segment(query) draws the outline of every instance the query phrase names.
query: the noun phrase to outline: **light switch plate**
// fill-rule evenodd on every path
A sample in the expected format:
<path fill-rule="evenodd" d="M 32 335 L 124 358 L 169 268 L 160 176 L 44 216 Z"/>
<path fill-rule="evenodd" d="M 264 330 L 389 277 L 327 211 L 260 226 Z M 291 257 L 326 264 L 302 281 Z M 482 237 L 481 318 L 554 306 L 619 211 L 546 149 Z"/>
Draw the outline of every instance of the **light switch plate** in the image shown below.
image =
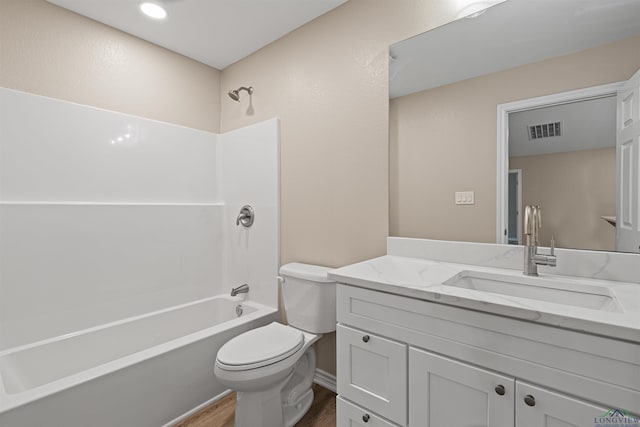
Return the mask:
<path fill-rule="evenodd" d="M 463 192 L 456 192 L 455 195 L 455 201 L 456 205 L 471 205 L 475 204 L 475 196 L 473 191 L 465 191 Z"/>

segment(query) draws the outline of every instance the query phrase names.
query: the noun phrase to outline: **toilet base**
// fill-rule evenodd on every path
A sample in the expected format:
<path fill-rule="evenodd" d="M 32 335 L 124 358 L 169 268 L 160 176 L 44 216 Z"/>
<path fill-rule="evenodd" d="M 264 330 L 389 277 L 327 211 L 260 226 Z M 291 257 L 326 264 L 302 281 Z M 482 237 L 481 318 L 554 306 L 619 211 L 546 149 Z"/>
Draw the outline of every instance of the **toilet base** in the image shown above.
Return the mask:
<path fill-rule="evenodd" d="M 275 427 L 284 426 L 284 418 L 281 395 L 281 390 L 284 383 L 279 384 L 266 390 L 255 392 L 237 392 L 236 408 L 235 413 L 235 427 Z M 289 376 L 284 382 L 288 381 L 291 376 Z"/>
<path fill-rule="evenodd" d="M 315 351 L 313 347 L 309 347 L 297 362 L 294 368 L 285 379 L 265 390 L 253 392 L 237 392 L 235 427 L 293 427 L 306 414 L 313 402 L 314 394 L 311 388 L 315 371 L 316 362 Z"/>
<path fill-rule="evenodd" d="M 312 389 L 309 389 L 300 399 L 297 403 L 290 405 L 286 405 L 283 407 L 284 417 L 284 427 L 292 427 L 299 421 L 300 421 L 312 405 L 314 397 L 314 393 Z"/>
<path fill-rule="evenodd" d="M 258 392 L 237 392 L 237 398 L 235 416 L 235 427 L 273 427 L 277 426 L 292 427 L 304 416 L 311 406 L 313 402 L 314 396 L 313 390 L 309 389 L 295 402 L 283 405 L 281 392 L 280 391 L 281 387 L 275 387 L 269 390 Z"/>

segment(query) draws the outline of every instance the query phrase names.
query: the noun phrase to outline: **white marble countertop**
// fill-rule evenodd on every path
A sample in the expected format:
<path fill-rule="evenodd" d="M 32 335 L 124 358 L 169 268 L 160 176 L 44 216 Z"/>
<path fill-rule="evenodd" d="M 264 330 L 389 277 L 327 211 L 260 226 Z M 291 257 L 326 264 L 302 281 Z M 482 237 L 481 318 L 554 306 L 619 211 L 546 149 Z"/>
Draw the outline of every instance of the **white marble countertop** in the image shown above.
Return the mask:
<path fill-rule="evenodd" d="M 547 283 L 558 282 L 558 287 L 585 284 L 607 288 L 616 300 L 621 310 L 620 312 L 603 311 L 539 300 L 505 295 L 445 285 L 442 283 L 465 271 L 471 271 L 498 274 L 522 278 L 522 272 L 517 270 L 480 266 L 387 255 L 329 271 L 329 277 L 338 282 L 378 291 L 510 317 L 634 342 L 640 343 L 640 284 L 540 273 L 540 277 L 545 279 Z"/>

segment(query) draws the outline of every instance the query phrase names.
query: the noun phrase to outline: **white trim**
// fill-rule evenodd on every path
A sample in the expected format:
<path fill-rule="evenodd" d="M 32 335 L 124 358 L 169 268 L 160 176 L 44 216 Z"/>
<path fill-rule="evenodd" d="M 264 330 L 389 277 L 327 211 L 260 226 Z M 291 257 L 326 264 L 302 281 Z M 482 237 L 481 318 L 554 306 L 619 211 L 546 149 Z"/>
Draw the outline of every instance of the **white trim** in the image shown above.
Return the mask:
<path fill-rule="evenodd" d="M 208 406 L 213 404 L 218 401 L 222 399 L 233 392 L 229 389 L 219 394 L 199 405 L 162 426 L 163 427 L 171 427 L 186 419 L 200 411 Z"/>
<path fill-rule="evenodd" d="M 613 83 L 533 98 L 497 105 L 497 143 L 496 218 L 496 243 L 507 244 L 508 240 L 504 232 L 508 223 L 508 205 L 507 200 L 509 160 L 508 149 L 508 118 L 510 113 L 544 107 L 565 104 L 582 100 L 595 99 L 615 95 L 623 87 L 624 82 Z"/>
<path fill-rule="evenodd" d="M 332 392 L 337 393 L 336 376 L 325 371 L 317 368 L 315 374 L 313 381 L 317 384 L 332 391 Z"/>
<path fill-rule="evenodd" d="M 522 169 L 509 169 L 508 174 L 515 173 L 517 178 L 517 202 L 516 200 L 517 212 L 516 218 L 517 224 L 517 229 L 516 236 L 518 245 L 522 245 L 523 240 L 522 235 L 523 222 L 521 221 L 522 211 L 523 211 L 522 204 Z"/>
<path fill-rule="evenodd" d="M 282 206 L 282 178 L 281 129 L 281 121 L 279 117 L 275 117 L 276 125 L 276 158 L 277 180 L 276 203 L 275 207 L 277 220 L 276 223 L 276 249 L 277 253 L 276 258 L 275 274 L 276 280 L 276 308 L 281 313 L 285 312 L 284 301 L 284 296 L 282 293 L 282 282 L 280 280 L 281 277 L 279 272 L 282 265 L 281 233 L 282 227 L 282 220 L 281 216 Z"/>

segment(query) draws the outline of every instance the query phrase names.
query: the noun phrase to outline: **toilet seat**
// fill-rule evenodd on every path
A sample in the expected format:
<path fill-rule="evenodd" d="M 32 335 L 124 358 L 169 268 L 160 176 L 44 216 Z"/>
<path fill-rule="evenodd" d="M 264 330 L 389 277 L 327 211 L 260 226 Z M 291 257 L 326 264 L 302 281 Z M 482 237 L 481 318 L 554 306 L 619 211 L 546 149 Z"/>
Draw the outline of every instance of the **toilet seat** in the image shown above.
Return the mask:
<path fill-rule="evenodd" d="M 222 346 L 217 355 L 216 364 L 219 368 L 230 371 L 239 371 L 255 369 L 274 364 L 290 357 L 299 351 L 304 346 L 304 335 L 300 330 L 274 322 L 263 327 L 254 329 L 239 335 L 232 339 Z"/>

